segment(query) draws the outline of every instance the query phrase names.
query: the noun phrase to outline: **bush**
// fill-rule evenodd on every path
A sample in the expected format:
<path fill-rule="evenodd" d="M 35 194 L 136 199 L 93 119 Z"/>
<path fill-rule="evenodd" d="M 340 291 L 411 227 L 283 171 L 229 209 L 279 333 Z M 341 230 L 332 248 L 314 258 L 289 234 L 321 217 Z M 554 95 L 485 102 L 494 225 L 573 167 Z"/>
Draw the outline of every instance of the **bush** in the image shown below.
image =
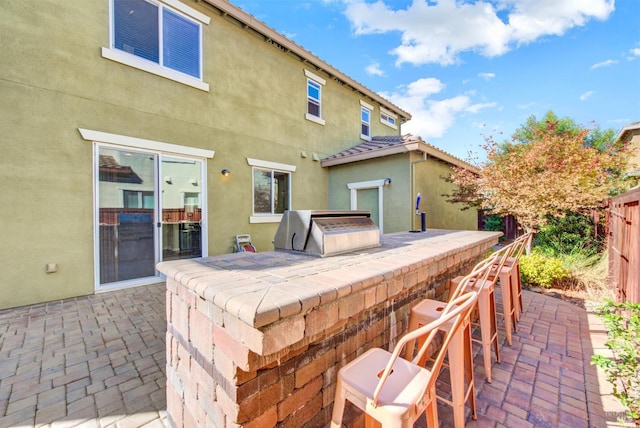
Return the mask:
<path fill-rule="evenodd" d="M 535 285 L 546 288 L 550 288 L 554 284 L 562 281 L 569 276 L 569 272 L 564 266 L 563 261 L 559 258 L 544 254 L 539 251 L 535 251 L 528 255 L 523 255 L 520 260 L 520 267 L 523 281 L 527 286 Z"/>
<path fill-rule="evenodd" d="M 486 216 L 483 220 L 484 230 L 489 231 L 503 231 L 504 227 L 504 223 L 503 218 L 499 215 L 491 214 Z"/>
<path fill-rule="evenodd" d="M 554 255 L 565 255 L 578 252 L 588 255 L 594 255 L 602 252 L 604 244 L 604 239 L 600 236 L 595 238 L 595 226 L 591 217 L 573 212 L 567 212 L 565 216 L 561 217 L 548 217 L 548 222 L 540 227 L 539 232 L 535 235 L 534 242 L 536 246 L 544 248 L 546 253 Z"/>
<path fill-rule="evenodd" d="M 613 385 L 613 394 L 627 409 L 628 416 L 634 419 L 636 426 L 640 426 L 640 303 L 616 303 L 608 300 L 598 310 L 598 314 L 602 317 L 608 330 L 608 339 L 605 344 L 612 352 L 612 356 L 594 355 L 592 359 L 592 363 L 603 369 L 609 382 Z"/>

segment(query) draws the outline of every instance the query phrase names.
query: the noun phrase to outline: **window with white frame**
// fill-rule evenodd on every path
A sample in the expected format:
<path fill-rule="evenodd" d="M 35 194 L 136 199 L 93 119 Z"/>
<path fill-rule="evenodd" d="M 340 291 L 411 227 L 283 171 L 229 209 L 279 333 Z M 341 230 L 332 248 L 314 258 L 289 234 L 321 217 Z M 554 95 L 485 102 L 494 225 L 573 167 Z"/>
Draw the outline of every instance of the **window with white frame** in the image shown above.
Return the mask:
<path fill-rule="evenodd" d="M 253 168 L 253 211 L 254 215 L 267 215 L 282 214 L 285 210 L 289 209 L 289 202 L 290 174 L 287 172 L 268 169 Z"/>
<path fill-rule="evenodd" d="M 207 90 L 209 85 L 202 83 L 202 23 L 208 23 L 211 19 L 177 0 L 111 0 L 111 49 L 103 48 L 104 57 L 165 77 Z"/>
<path fill-rule="evenodd" d="M 322 118 L 322 86 L 326 84 L 326 80 L 306 70 L 305 71 L 307 78 L 307 107 L 306 118 L 317 123 L 324 124 L 324 120 Z"/>
<path fill-rule="evenodd" d="M 253 210 L 250 222 L 254 223 L 279 221 L 284 211 L 290 209 L 291 193 L 291 173 L 295 171 L 296 167 L 291 165 L 284 164 L 247 158 L 248 164 L 253 167 L 252 171 L 253 177 L 253 187 L 252 191 L 253 199 Z"/>
<path fill-rule="evenodd" d="M 394 129 L 397 129 L 397 116 L 390 112 L 381 108 L 380 111 L 380 122 Z"/>
<path fill-rule="evenodd" d="M 367 140 L 371 140 L 371 113 L 374 107 L 361 100 L 360 102 L 361 106 L 361 133 L 360 138 Z"/>

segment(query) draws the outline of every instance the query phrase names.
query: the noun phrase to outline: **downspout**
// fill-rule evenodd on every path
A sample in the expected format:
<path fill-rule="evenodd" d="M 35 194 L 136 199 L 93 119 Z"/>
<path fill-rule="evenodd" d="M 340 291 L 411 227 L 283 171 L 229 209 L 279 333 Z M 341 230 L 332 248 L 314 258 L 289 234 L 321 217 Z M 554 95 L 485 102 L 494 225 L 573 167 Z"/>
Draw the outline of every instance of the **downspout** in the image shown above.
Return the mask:
<path fill-rule="evenodd" d="M 411 207 L 409 211 L 410 215 L 410 223 L 411 229 L 415 229 L 414 228 L 415 217 L 413 213 L 414 212 L 414 208 L 413 204 L 415 195 L 415 165 L 419 163 L 425 162 L 427 159 L 427 153 L 422 151 L 423 157 L 419 160 L 411 162 L 410 175 L 411 175 L 410 180 L 410 201 Z"/>

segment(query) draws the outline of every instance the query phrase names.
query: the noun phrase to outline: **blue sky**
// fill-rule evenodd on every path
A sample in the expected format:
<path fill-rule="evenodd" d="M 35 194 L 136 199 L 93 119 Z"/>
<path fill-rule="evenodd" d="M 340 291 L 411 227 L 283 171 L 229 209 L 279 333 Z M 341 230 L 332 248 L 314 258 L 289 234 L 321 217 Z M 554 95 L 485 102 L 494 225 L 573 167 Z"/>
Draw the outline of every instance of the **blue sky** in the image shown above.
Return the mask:
<path fill-rule="evenodd" d="M 412 114 L 413 119 L 402 127 L 402 132 L 421 136 L 425 141 L 465 160 L 470 151 L 482 156 L 481 145 L 487 135 L 501 142 L 509 137 L 531 115 L 541 118 L 549 109 L 561 117 L 570 117 L 583 126 L 596 125 L 618 131 L 627 124 L 640 120 L 640 0 L 429 0 L 230 0 L 234 4 L 344 73 Z"/>

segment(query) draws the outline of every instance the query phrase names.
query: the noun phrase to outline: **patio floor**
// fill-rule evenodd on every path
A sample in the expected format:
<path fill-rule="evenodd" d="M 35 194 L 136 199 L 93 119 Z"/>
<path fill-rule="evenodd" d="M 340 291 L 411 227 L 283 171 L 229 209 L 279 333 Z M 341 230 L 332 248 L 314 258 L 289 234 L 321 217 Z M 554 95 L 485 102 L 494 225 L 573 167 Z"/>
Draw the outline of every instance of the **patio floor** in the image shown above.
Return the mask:
<path fill-rule="evenodd" d="M 0 311 L 0 427 L 167 427 L 165 389 L 165 290 L 162 284 L 109 292 L 85 297 Z M 468 420 L 467 427 L 610 427 L 633 426 L 616 422 L 618 416 L 624 416 L 624 409 L 610 394 L 610 387 L 589 360 L 595 350 L 603 350 L 606 333 L 595 315 L 571 303 L 537 293 L 523 291 L 525 310 L 512 346 L 501 345 L 502 363 L 493 365 L 493 383 L 484 382 L 481 363 L 476 365 L 478 421 Z M 440 406 L 441 427 L 452 427 L 450 408 Z M 441 386 L 446 389 L 446 372 Z"/>

